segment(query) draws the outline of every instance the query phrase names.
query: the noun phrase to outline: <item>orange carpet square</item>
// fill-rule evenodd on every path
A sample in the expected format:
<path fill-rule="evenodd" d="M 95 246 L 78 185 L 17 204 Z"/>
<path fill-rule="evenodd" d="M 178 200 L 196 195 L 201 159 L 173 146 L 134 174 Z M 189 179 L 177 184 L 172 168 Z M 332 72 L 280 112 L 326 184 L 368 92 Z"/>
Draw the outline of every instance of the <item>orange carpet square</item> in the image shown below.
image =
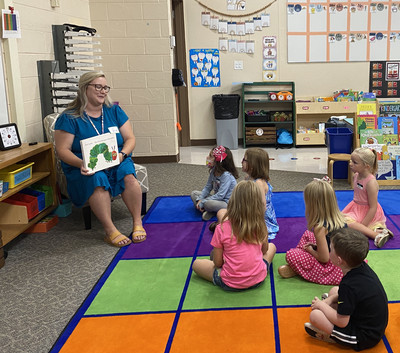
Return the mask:
<path fill-rule="evenodd" d="M 392 303 L 394 304 L 389 304 L 389 322 L 385 334 L 390 344 L 391 348 L 393 352 L 400 352 L 400 338 L 399 334 L 400 322 L 400 303 Z"/>
<path fill-rule="evenodd" d="M 175 315 L 176 314 L 165 314 L 126 315 L 122 316 L 94 317 L 82 318 L 60 351 L 62 353 L 92 352 L 99 353 L 122 352 L 142 352 L 157 353 L 164 352 L 168 339 Z"/>
<path fill-rule="evenodd" d="M 278 308 L 279 335 L 280 337 L 281 353 L 291 353 L 295 352 L 308 353 L 321 353 L 340 352 L 342 353 L 346 351 L 353 352 L 352 348 L 347 348 L 336 344 L 323 342 L 310 336 L 305 332 L 304 323 L 309 321 L 309 315 L 312 308 L 306 307 L 300 308 Z M 362 352 L 371 353 L 387 353 L 387 350 L 382 340 L 381 340 L 379 344 L 371 349 L 365 350 Z"/>
<path fill-rule="evenodd" d="M 234 353 L 275 352 L 273 314 L 271 309 L 258 309 L 256 310 L 225 310 L 217 311 L 185 312 L 181 314 L 170 352 L 173 353 L 182 353 L 227 352 Z"/>

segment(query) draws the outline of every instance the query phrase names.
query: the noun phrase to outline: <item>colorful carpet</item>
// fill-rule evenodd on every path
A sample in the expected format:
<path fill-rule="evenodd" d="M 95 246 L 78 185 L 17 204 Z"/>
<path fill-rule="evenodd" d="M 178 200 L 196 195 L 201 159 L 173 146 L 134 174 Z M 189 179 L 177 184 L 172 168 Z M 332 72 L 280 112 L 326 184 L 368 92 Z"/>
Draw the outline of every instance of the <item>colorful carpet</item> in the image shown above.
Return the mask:
<path fill-rule="evenodd" d="M 303 325 L 308 320 L 311 300 L 331 287 L 309 283 L 298 277 L 283 279 L 277 274 L 277 268 L 285 262 L 285 252 L 296 245 L 306 226 L 302 192 L 277 192 L 272 196 L 281 230 L 274 241 L 278 251 L 273 261 L 272 270 L 264 284 L 257 289 L 236 293 L 225 292 L 192 273 L 191 266 L 195 257 L 209 256 L 211 235 L 207 222 L 202 221 L 200 214 L 194 208 L 189 196 L 158 197 L 143 220 L 149 238 L 144 242 L 121 249 L 52 348 L 51 353 L 120 352 L 192 352 L 288 352 L 343 352 L 342 348 L 313 339 L 305 333 Z M 379 200 L 388 218 L 387 226 L 394 232 L 394 238 L 387 243 L 383 249 L 376 249 L 371 240 L 368 263 L 378 274 L 386 290 L 389 301 L 390 318 L 384 339 L 375 347 L 365 352 L 400 352 L 400 337 L 397 332 L 400 325 L 400 286 L 397 269 L 400 264 L 400 190 L 380 190 Z M 352 191 L 337 191 L 338 202 L 341 209 L 352 199 Z"/>

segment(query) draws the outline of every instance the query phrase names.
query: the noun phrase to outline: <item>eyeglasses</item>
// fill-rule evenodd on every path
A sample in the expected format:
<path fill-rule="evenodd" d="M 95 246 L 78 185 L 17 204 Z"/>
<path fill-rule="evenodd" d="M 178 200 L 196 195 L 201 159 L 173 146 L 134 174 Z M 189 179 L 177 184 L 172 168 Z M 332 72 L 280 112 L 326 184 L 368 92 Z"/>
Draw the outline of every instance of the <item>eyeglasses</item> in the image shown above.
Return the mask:
<path fill-rule="evenodd" d="M 107 86 L 103 86 L 99 84 L 89 84 L 87 85 L 94 86 L 95 90 L 98 91 L 104 90 L 105 93 L 108 93 L 110 91 L 110 87 L 106 85 Z"/>
<path fill-rule="evenodd" d="M 243 158 L 242 160 L 242 164 L 244 162 L 247 162 L 247 159 Z"/>

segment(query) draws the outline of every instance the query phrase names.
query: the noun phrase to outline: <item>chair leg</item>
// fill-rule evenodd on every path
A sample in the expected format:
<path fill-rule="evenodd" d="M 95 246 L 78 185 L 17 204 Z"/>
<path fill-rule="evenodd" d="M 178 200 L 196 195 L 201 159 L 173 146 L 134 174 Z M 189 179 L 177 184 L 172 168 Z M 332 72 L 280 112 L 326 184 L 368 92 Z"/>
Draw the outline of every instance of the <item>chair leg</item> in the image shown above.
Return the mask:
<path fill-rule="evenodd" d="M 87 205 L 82 208 L 82 214 L 84 219 L 85 229 L 87 230 L 91 229 L 91 210 L 90 206 Z"/>
<path fill-rule="evenodd" d="M 142 200 L 141 215 L 145 215 L 147 212 L 147 193 L 145 192 L 143 193 L 142 194 Z"/>
<path fill-rule="evenodd" d="M 334 160 L 330 160 L 328 163 L 328 177 L 330 178 L 332 187 L 333 187 L 333 165 L 335 161 Z"/>

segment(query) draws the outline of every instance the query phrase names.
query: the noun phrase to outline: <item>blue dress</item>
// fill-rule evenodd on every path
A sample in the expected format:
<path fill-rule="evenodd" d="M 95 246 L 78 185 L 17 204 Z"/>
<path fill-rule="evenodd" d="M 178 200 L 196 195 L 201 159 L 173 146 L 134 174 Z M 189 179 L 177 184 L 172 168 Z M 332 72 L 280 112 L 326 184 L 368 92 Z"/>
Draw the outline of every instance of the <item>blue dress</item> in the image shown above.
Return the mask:
<path fill-rule="evenodd" d="M 80 169 L 61 162 L 62 168 L 67 180 L 67 188 L 69 196 L 74 205 L 78 207 L 82 207 L 93 193 L 96 187 L 104 187 L 113 197 L 122 193 L 125 189 L 124 180 L 125 175 L 133 174 L 136 177 L 135 167 L 132 158 L 126 158 L 117 166 L 105 170 L 99 171 L 92 175 L 82 175 Z M 71 147 L 71 151 L 80 158 L 82 158 L 80 140 L 95 136 L 97 132 L 87 118 L 74 117 L 67 112 L 63 112 L 56 121 L 55 130 L 62 130 L 74 135 L 74 139 Z M 119 132 L 119 128 L 129 119 L 125 112 L 117 105 L 109 107 L 103 105 L 104 129 L 104 133 L 113 132 L 117 132 L 118 151 L 121 151 L 124 142 L 122 136 Z M 92 122 L 100 133 L 102 130 L 101 118 L 91 118 Z"/>
<path fill-rule="evenodd" d="M 275 239 L 276 235 L 279 231 L 279 226 L 277 221 L 275 212 L 274 207 L 272 203 L 272 187 L 268 181 L 266 181 L 268 186 L 268 191 L 266 195 L 266 202 L 265 221 L 267 226 L 268 232 L 268 239 L 270 240 Z"/>

